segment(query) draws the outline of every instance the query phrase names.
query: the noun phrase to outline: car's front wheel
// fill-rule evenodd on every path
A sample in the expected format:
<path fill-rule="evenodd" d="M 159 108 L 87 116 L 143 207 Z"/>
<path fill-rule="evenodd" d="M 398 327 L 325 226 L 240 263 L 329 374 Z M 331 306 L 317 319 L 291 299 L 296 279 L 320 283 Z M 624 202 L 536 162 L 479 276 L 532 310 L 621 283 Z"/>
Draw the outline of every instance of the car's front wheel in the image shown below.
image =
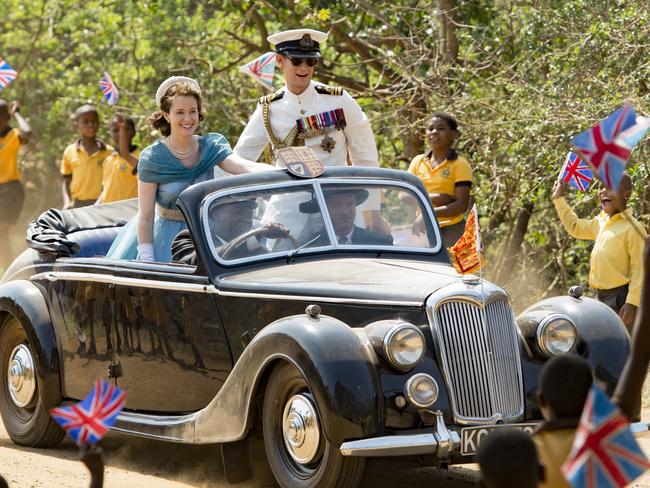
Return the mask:
<path fill-rule="evenodd" d="M 264 397 L 263 416 L 263 432 L 265 448 L 272 471 L 279 485 L 284 488 L 353 488 L 357 486 L 363 474 L 365 458 L 345 457 L 326 438 L 322 430 L 316 403 L 305 380 L 297 369 L 288 363 L 282 363 L 273 372 L 269 380 Z"/>
<path fill-rule="evenodd" d="M 24 329 L 20 322 L 14 316 L 9 316 L 0 327 L 0 365 L 2 377 L 2 384 L 0 388 L 0 412 L 6 429 L 12 440 L 18 444 L 35 447 L 47 447 L 57 445 L 64 436 L 64 431 L 56 424 L 43 404 L 41 398 L 34 354 Z"/>

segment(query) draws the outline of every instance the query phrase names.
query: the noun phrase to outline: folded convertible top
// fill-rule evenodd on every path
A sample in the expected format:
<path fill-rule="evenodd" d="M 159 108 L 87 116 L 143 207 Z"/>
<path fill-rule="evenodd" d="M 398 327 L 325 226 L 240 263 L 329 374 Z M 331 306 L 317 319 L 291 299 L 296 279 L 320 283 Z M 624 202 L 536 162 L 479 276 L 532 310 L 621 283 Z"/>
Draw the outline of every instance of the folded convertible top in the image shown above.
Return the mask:
<path fill-rule="evenodd" d="M 29 247 L 41 253 L 53 254 L 58 257 L 71 256 L 78 250 L 79 246 L 76 242 L 68 239 L 68 235 L 80 231 L 124 226 L 137 212 L 137 199 L 131 199 L 103 205 L 96 205 L 69 210 L 51 209 L 44 212 L 28 226 L 26 240 Z"/>

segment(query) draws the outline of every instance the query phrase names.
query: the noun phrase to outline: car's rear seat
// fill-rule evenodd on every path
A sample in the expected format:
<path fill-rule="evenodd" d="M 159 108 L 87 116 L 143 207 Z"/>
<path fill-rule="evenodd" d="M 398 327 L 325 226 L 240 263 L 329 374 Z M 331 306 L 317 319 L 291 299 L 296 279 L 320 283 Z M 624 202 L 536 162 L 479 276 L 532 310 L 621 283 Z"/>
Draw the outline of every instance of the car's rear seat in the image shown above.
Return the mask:
<path fill-rule="evenodd" d="M 80 249 L 73 253 L 73 257 L 92 257 L 105 256 L 118 233 L 121 227 L 109 227 L 105 228 L 82 230 L 71 233 L 67 235 L 67 239 L 78 244 Z"/>

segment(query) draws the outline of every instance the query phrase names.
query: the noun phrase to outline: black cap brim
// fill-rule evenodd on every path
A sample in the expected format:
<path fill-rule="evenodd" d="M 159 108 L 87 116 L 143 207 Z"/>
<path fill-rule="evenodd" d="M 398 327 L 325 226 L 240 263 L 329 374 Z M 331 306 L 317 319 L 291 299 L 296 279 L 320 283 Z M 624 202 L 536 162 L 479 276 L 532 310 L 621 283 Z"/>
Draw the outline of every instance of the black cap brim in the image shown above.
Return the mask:
<path fill-rule="evenodd" d="M 302 59 L 322 59 L 320 52 L 316 51 L 307 52 L 305 51 L 289 49 L 285 49 L 277 52 L 279 54 L 293 58 Z"/>

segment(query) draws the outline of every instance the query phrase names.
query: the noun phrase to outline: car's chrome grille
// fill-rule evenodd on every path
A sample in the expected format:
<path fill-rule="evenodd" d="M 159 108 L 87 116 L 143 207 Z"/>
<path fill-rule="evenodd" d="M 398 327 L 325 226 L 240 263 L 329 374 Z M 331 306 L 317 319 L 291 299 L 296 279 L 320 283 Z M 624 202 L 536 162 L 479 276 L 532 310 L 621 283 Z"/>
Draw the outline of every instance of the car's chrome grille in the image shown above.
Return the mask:
<path fill-rule="evenodd" d="M 501 419 L 513 419 L 523 414 L 523 396 L 521 376 L 521 367 L 513 312 L 506 298 L 501 296 L 488 302 L 483 312 L 479 306 L 471 302 L 461 300 L 445 301 L 434 311 L 435 323 L 439 338 L 442 366 L 445 370 L 456 420 L 467 422 L 491 422 Z"/>

